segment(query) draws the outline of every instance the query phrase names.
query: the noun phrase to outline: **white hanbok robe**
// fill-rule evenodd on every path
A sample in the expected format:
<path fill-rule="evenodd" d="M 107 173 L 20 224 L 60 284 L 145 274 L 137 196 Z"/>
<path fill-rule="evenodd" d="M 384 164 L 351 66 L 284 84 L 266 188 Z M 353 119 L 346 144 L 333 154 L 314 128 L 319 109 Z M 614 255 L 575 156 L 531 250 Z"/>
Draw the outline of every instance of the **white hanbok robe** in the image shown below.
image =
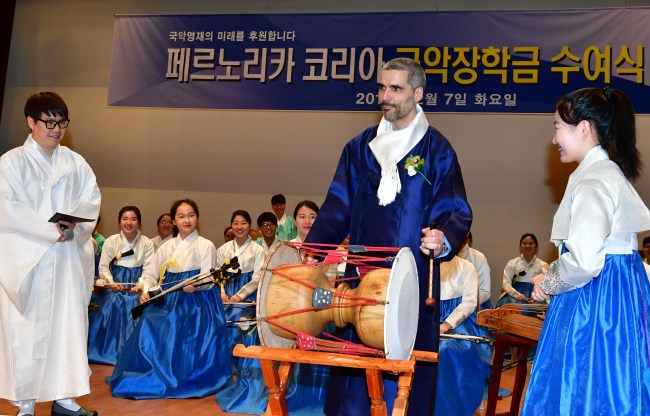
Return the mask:
<path fill-rule="evenodd" d="M 74 240 L 57 242 L 60 235 L 55 224 L 47 221 L 56 212 L 95 220 L 99 214 L 101 198 L 94 173 L 83 157 L 63 146 L 58 146 L 50 157 L 33 139 L 30 134 L 23 146 L 5 153 L 0 159 L 0 364 L 2 374 L 0 381 L 0 397 L 10 400 L 27 400 L 46 401 L 81 396 L 90 392 L 89 382 L 90 370 L 87 359 L 88 308 L 94 277 L 94 251 L 91 235 L 95 222 L 77 223 L 74 229 Z"/>
<path fill-rule="evenodd" d="M 107 238 L 103 246 L 99 264 L 99 278 L 105 281 L 108 284 L 122 283 L 114 280 L 110 267 L 110 263 L 117 254 L 124 253 L 133 248 L 134 254 L 129 256 L 122 257 L 113 264 L 125 267 L 136 267 L 143 266 L 143 270 L 147 267 L 153 259 L 154 253 L 154 246 L 151 240 L 144 236 L 138 231 L 136 236 L 131 243 L 124 236 L 122 232 L 111 236 Z"/>

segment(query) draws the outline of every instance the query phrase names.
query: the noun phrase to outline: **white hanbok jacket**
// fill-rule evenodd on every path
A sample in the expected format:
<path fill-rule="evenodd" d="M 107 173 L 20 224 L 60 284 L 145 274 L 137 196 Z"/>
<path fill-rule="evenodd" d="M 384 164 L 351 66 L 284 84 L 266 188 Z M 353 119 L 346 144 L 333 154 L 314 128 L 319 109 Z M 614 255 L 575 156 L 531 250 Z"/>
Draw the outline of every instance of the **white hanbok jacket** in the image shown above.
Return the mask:
<path fill-rule="evenodd" d="M 147 292 L 152 288 L 158 286 L 160 275 L 164 265 L 165 270 L 173 273 L 177 273 L 199 269 L 201 274 L 209 272 L 216 264 L 216 249 L 213 243 L 209 240 L 199 236 L 197 231 L 195 230 L 184 239 L 179 236 L 173 238 L 161 246 L 155 253 L 153 259 L 148 267 L 144 268 L 142 277 L 143 291 Z M 214 285 L 204 285 L 197 288 L 197 290 L 209 290 Z M 200 282 L 211 280 L 209 276 Z"/>
<path fill-rule="evenodd" d="M 453 328 L 455 328 L 472 314 L 477 307 L 478 295 L 478 276 L 475 268 L 472 263 L 455 255 L 451 260 L 440 264 L 440 297 L 441 301 L 453 299 L 460 297 L 462 298 L 461 302 L 445 320 Z"/>
<path fill-rule="evenodd" d="M 133 248 L 134 253 L 133 255 L 122 257 L 113 264 L 124 267 L 136 267 L 143 266 L 143 271 L 153 259 L 154 253 L 154 243 L 138 231 L 136 236 L 132 242 L 128 242 L 121 230 L 119 234 L 112 235 L 107 238 L 103 246 L 98 268 L 99 274 L 99 278 L 106 281 L 106 283 L 111 284 L 120 283 L 115 281 L 109 266 L 111 261 L 119 254 L 124 253 Z"/>
<path fill-rule="evenodd" d="M 259 283 L 260 273 L 264 258 L 264 250 L 260 245 L 254 242 L 249 236 L 246 241 L 240 246 L 233 240 L 224 244 L 217 249 L 217 266 L 220 267 L 225 263 L 225 261 L 237 256 L 241 269 L 242 273 L 253 272 L 252 279 L 235 294 L 244 299 L 257 290 Z"/>
<path fill-rule="evenodd" d="M 562 254 L 551 266 L 541 284 L 541 288 L 548 294 L 556 295 L 584 286 L 599 274 L 604 265 L 606 254 L 631 254 L 638 247 L 637 233 L 650 229 L 650 212 L 633 187 L 627 180 L 618 166 L 610 160 L 605 150 L 600 146 L 596 146 L 587 153 L 583 160 L 570 176 L 564 196 L 554 218 L 551 240 L 559 248 L 563 242 L 568 251 Z"/>
<path fill-rule="evenodd" d="M 90 370 L 87 359 L 88 306 L 94 278 L 94 253 L 91 235 L 96 222 L 76 223 L 73 240 L 56 242 L 60 235 L 55 224 L 47 221 L 56 212 L 95 220 L 99 214 L 101 198 L 94 173 L 83 157 L 63 146 L 58 146 L 50 157 L 29 135 L 23 146 L 5 153 L 0 159 L 0 366 L 0 397 L 11 400 L 29 400 L 46 401 L 81 396 L 90 392 L 89 383 Z"/>

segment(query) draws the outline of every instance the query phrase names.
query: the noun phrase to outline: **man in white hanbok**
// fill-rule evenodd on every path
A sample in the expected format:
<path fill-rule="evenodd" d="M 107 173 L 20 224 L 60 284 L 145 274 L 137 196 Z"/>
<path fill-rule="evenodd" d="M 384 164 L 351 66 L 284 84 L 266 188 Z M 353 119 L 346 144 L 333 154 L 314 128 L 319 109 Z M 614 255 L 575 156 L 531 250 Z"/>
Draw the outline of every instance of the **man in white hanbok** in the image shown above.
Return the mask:
<path fill-rule="evenodd" d="M 25 106 L 25 116 L 31 132 L 23 146 L 11 150 L 0 157 L 0 304 L 0 366 L 3 370 L 0 379 L 0 396 L 18 407 L 18 415 L 33 415 L 35 402 L 53 401 L 51 415 L 98 415 L 96 411 L 88 411 L 77 404 L 74 398 L 90 393 L 87 353 L 88 306 L 94 277 L 94 259 L 91 235 L 95 222 L 48 222 L 55 212 L 88 219 L 99 218 L 100 194 L 93 171 L 81 156 L 60 144 L 69 122 L 67 105 L 56 93 L 46 92 L 30 96 Z"/>

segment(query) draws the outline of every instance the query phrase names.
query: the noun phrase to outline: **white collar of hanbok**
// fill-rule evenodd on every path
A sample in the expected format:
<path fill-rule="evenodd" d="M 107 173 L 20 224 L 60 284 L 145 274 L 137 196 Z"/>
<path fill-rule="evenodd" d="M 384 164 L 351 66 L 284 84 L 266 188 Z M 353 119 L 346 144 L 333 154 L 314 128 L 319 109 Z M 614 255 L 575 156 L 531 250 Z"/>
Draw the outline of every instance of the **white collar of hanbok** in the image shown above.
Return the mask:
<path fill-rule="evenodd" d="M 249 235 L 247 238 L 241 246 L 238 246 L 238 245 L 235 239 L 232 240 L 234 249 L 235 256 L 241 256 L 243 252 L 245 252 L 252 240 Z"/>
<path fill-rule="evenodd" d="M 179 248 L 183 248 L 188 246 L 195 242 L 197 240 L 198 236 L 198 232 L 196 229 L 191 233 L 184 239 L 181 238 L 180 235 L 176 235 L 179 240 Z"/>
<path fill-rule="evenodd" d="M 430 126 L 421 107 L 416 104 L 416 115 L 414 119 L 406 128 L 398 130 L 393 130 L 393 124 L 383 117 L 378 127 L 377 135 L 369 144 L 370 149 L 381 167 L 381 178 L 377 193 L 378 200 L 380 205 L 385 206 L 395 201 L 396 196 L 401 190 L 401 184 L 397 167 L 397 163 L 408 154 L 408 153 L 422 138 Z"/>
<path fill-rule="evenodd" d="M 537 258 L 535 254 L 529 263 L 525 258 L 523 254 L 520 254 L 520 257 L 523 262 L 527 265 L 531 265 L 535 263 Z"/>
<path fill-rule="evenodd" d="M 141 235 L 140 230 L 137 230 L 136 236 L 134 238 L 132 242 L 129 242 L 122 231 L 120 231 L 120 234 L 122 246 L 122 251 L 127 251 L 135 247 L 140 239 Z"/>
<path fill-rule="evenodd" d="M 33 168 L 33 170 L 39 178 L 43 192 L 47 192 L 52 187 L 63 177 L 72 173 L 74 167 L 64 159 L 61 159 L 60 145 L 55 148 L 51 156 L 35 141 L 30 132 L 24 145 L 27 158 Z"/>

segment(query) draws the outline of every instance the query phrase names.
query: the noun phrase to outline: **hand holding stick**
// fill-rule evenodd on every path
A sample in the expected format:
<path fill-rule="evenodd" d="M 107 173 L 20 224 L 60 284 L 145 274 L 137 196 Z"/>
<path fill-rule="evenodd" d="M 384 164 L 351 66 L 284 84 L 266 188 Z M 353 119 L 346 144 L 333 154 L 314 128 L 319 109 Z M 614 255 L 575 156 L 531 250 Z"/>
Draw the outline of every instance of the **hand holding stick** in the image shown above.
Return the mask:
<path fill-rule="evenodd" d="M 425 302 L 427 306 L 432 306 L 435 304 L 435 300 L 433 296 L 433 292 L 434 272 L 436 264 L 434 253 L 434 249 L 429 249 L 429 265 L 428 288 L 428 296 Z M 432 230 L 436 228 L 436 224 L 433 220 L 429 226 L 429 228 Z"/>

